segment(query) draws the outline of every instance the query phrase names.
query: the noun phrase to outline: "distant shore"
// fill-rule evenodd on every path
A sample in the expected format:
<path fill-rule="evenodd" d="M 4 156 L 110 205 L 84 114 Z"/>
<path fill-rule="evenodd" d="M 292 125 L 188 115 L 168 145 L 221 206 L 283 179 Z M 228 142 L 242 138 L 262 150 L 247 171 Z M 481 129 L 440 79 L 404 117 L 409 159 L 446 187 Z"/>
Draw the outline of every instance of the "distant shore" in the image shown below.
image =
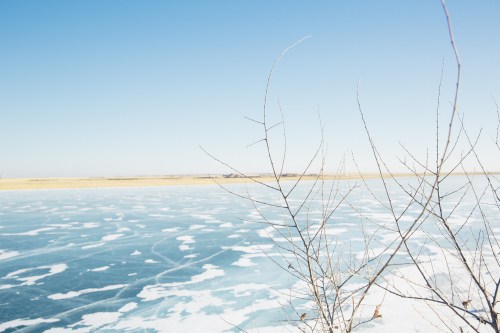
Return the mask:
<path fill-rule="evenodd" d="M 239 176 L 231 175 L 197 175 L 195 176 L 154 176 L 148 177 L 144 176 L 140 177 L 106 177 L 84 178 L 10 178 L 0 179 L 0 190 L 22 190 L 45 189 L 95 188 L 112 187 L 138 187 L 161 186 L 192 185 L 200 185 L 222 183 L 220 184 L 243 183 L 255 182 L 252 179 L 262 182 L 270 182 L 275 180 L 271 175 L 253 175 L 251 179 Z M 283 175 L 281 180 L 298 180 L 298 175 Z M 360 177 L 357 175 L 346 175 L 339 178 L 344 179 L 355 179 Z M 304 180 L 312 180 L 317 178 L 313 175 L 308 175 L 303 177 Z M 324 179 L 337 179 L 339 176 L 327 175 Z M 377 175 L 366 175 L 367 178 L 373 178 Z"/>
<path fill-rule="evenodd" d="M 153 176 L 149 177 L 145 176 L 135 177 L 106 177 L 84 178 L 8 178 L 0 179 L 0 191 L 5 190 L 22 190 L 55 189 L 88 188 L 123 187 L 141 187 L 164 186 L 194 185 L 243 183 L 262 182 L 273 182 L 274 178 L 270 175 L 253 175 L 249 178 L 235 175 L 199 175 L 195 176 Z M 322 178 L 326 180 L 341 179 L 361 179 L 360 174 L 349 174 L 347 175 L 326 175 Z M 289 181 L 298 180 L 300 176 L 293 174 L 286 174 L 281 177 L 281 181 Z M 380 178 L 380 174 L 363 174 L 362 177 L 366 179 Z M 302 177 L 303 180 L 313 180 L 318 177 L 314 175 L 307 175 Z M 395 177 L 412 177 L 412 174 L 394 174 Z"/>

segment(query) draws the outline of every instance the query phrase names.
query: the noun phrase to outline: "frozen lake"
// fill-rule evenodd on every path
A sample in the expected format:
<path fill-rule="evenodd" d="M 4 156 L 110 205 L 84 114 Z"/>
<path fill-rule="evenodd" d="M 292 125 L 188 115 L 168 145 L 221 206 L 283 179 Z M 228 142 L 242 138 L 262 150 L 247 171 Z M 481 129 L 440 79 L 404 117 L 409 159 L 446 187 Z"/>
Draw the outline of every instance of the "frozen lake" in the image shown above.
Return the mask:
<path fill-rule="evenodd" d="M 271 247 L 269 239 L 258 234 L 265 226 L 247 221 L 255 218 L 250 205 L 237 199 L 216 186 L 187 186 L 161 188 L 100 189 L 23 191 L 0 192 L 0 331 L 25 327 L 22 331 L 61 331 L 128 330 L 139 329 L 170 332 L 197 331 L 202 327 L 211 332 L 220 332 L 229 326 L 224 319 L 242 325 L 269 326 L 279 313 L 274 289 L 283 288 L 283 273 L 262 252 Z"/>
<path fill-rule="evenodd" d="M 280 239 L 266 224 L 258 223 L 259 215 L 252 205 L 214 185 L 147 188 L 10 191 L 0 193 L 0 332 L 90 332 L 94 331 L 117 332 L 125 331 L 150 332 L 238 332 L 237 326 L 251 332 L 286 332 L 281 320 L 287 318 L 282 306 L 286 301 L 286 293 L 297 282 L 270 260 Z M 336 236 L 349 238 L 354 251 L 364 243 L 357 228 L 361 217 L 345 204 L 335 214 Z M 365 193 L 355 199 L 363 203 L 364 216 L 380 222 L 390 220 Z M 267 193 L 251 185 L 250 189 L 265 200 Z M 232 190 L 246 192 L 244 185 L 231 185 Z M 385 231 L 379 231 L 380 240 L 384 239 Z M 415 235 L 416 242 L 425 237 Z M 393 203 L 400 204 L 396 198 Z"/>

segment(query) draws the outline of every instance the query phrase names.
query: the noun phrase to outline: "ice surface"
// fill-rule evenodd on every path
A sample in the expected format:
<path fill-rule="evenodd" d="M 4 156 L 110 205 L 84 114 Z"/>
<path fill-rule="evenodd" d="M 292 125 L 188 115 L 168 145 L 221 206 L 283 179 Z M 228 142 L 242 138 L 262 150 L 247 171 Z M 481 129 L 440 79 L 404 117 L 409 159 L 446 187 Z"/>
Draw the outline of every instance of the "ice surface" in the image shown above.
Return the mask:
<path fill-rule="evenodd" d="M 273 333 L 288 332 L 289 327 L 281 320 L 287 318 L 282 305 L 287 304 L 289 288 L 302 288 L 292 277 L 273 263 L 290 259 L 279 249 L 287 240 L 281 230 L 258 222 L 260 215 L 250 203 L 239 200 L 215 186 L 192 186 L 160 188 L 56 190 L 0 193 L 0 245 L 0 331 L 41 332 L 121 332 L 126 331 L 149 332 L 202 332 L 206 333 L 237 332 L 235 324 L 251 333 Z M 427 307 L 415 307 L 376 288 L 370 297 L 366 314 L 383 299 L 382 316 L 360 332 L 383 332 L 400 331 L 403 326 L 406 332 L 433 332 L 436 328 L 414 313 L 429 315 Z M 381 210 L 377 201 L 364 198 L 362 216 L 344 206 L 327 232 L 334 239 L 350 239 L 349 248 L 358 258 L 362 257 L 363 234 L 356 229 L 361 218 L 375 223 L 366 225 L 366 233 L 374 232 L 379 225 L 392 222 L 392 216 Z M 381 230 L 370 253 L 379 252 L 394 239 L 394 234 Z M 415 243 L 424 244 L 426 233 L 418 232 L 413 235 Z M 283 222 L 282 212 L 274 212 L 270 221 Z M 250 185 L 234 185 L 236 190 L 255 190 Z M 426 245 L 427 254 L 437 253 L 439 248 Z M 261 199 L 266 200 L 268 193 L 255 191 Z M 463 223 L 462 215 L 458 214 L 453 223 Z M 498 233 L 500 226 L 492 225 L 493 232 Z M 301 239 L 287 236 L 288 240 L 297 241 Z M 307 304 L 302 304 L 302 309 L 307 310 Z M 311 210 L 316 215 L 321 210 Z"/>

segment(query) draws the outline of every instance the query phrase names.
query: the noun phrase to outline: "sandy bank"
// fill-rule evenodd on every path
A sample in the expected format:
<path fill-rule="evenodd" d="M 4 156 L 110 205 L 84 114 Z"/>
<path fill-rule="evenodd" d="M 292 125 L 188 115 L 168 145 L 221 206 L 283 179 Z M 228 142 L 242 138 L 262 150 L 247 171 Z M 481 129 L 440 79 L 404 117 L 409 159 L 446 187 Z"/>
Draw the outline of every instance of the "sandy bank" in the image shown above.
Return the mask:
<path fill-rule="evenodd" d="M 215 184 L 215 182 L 224 184 L 253 182 L 252 180 L 241 177 L 227 177 L 220 175 L 214 176 L 170 176 L 148 177 L 119 177 L 87 178 L 28 178 L 0 179 L 0 190 L 17 190 L 40 189 L 86 188 L 113 187 L 136 187 L 159 186 L 194 185 Z M 259 175 L 252 177 L 260 182 L 271 182 L 275 179 L 268 175 Z M 293 175 L 282 176 L 282 180 L 287 181 L 297 180 L 298 176 Z M 314 175 L 302 177 L 305 181 L 315 179 Z M 343 179 L 350 179 L 359 178 L 358 176 L 342 176 Z M 333 179 L 336 177 L 332 175 L 330 176 L 325 176 L 325 179 Z M 368 178 L 372 178 L 376 175 L 367 175 Z"/>
<path fill-rule="evenodd" d="M 255 180 L 261 182 L 275 182 L 274 178 L 269 175 L 258 175 L 252 176 L 253 180 L 243 177 L 225 176 L 221 175 L 207 176 L 199 175 L 201 176 L 172 176 L 138 177 L 107 177 L 85 178 L 12 178 L 0 179 L 0 191 L 5 190 L 23 190 L 46 189 L 94 188 L 111 187 L 137 187 L 160 186 L 193 185 L 199 185 L 221 183 L 221 184 L 242 183 L 251 183 Z M 337 175 L 325 175 L 324 180 L 341 179 L 361 179 L 360 175 L 356 174 L 339 176 Z M 282 176 L 281 180 L 286 181 L 298 180 L 298 175 L 288 175 Z M 379 174 L 363 174 L 363 178 L 367 179 L 380 178 Z M 408 174 L 395 174 L 392 176 L 401 177 L 411 177 L 414 175 Z M 317 176 L 309 175 L 302 178 L 304 180 L 314 180 Z"/>

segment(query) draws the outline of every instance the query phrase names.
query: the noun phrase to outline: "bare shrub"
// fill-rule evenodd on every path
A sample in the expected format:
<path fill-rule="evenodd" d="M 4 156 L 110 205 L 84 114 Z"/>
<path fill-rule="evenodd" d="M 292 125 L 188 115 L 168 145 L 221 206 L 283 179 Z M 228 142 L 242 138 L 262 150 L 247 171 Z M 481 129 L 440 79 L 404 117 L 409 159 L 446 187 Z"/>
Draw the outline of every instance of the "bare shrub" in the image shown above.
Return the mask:
<path fill-rule="evenodd" d="M 394 295 L 420 302 L 424 302 L 430 306 L 435 318 L 439 319 L 441 329 L 449 332 L 480 331 L 488 330 L 499 332 L 498 304 L 500 280 L 498 229 L 494 227 L 499 211 L 498 178 L 483 166 L 477 150 L 481 134 L 471 138 L 461 117 L 457 124 L 461 68 L 461 64 L 448 12 L 444 1 L 441 2 L 446 15 L 450 37 L 457 65 L 454 100 L 444 142 L 439 142 L 440 134 L 439 114 L 440 108 L 439 97 L 436 115 L 436 136 L 435 163 L 430 162 L 429 157 L 424 160 L 419 159 L 406 149 L 409 161 L 401 160 L 408 172 L 414 175 L 415 183 L 406 185 L 395 177 L 390 178 L 406 195 L 408 204 L 401 210 L 390 204 L 393 195 L 382 178 L 386 190 L 384 206 L 393 217 L 394 232 L 399 236 L 399 245 L 394 249 L 409 258 L 410 264 L 402 266 L 387 265 L 382 281 L 377 281 L 378 285 Z M 366 130 L 380 173 L 391 174 L 372 139 L 363 116 Z M 479 172 L 470 173 L 470 165 L 474 165 Z M 462 173 L 462 178 L 454 177 L 452 173 Z M 381 204 L 383 199 L 376 198 Z M 404 224 L 409 220 L 413 222 Z"/>
<path fill-rule="evenodd" d="M 457 66 L 454 96 L 444 136 L 444 142 L 439 141 L 443 133 L 439 123 L 441 81 L 439 85 L 436 118 L 435 158 L 428 155 L 423 161 L 405 149 L 409 161 L 404 159 L 400 161 L 412 177 L 411 181 L 405 181 L 395 175 L 386 164 L 371 134 L 362 109 L 358 90 L 358 107 L 378 171 L 382 194 L 377 193 L 360 172 L 360 185 L 342 181 L 342 161 L 333 175 L 325 172 L 326 150 L 322 135 L 317 148 L 293 181 L 286 177 L 287 137 L 283 111 L 279 122 L 270 124 L 268 106 L 268 93 L 274 71 L 282 57 L 302 39 L 282 52 L 270 71 L 265 92 L 262 120 L 246 118 L 261 128 L 263 136 L 251 145 L 263 145 L 273 182 L 265 182 L 259 177 L 246 174 L 204 150 L 213 159 L 227 167 L 234 176 L 248 179 L 275 195 L 273 200 L 262 200 L 250 193 L 236 193 L 222 184 L 218 184 L 235 195 L 251 202 L 272 238 L 280 257 L 269 256 L 278 266 L 296 279 L 288 295 L 288 322 L 302 332 L 352 332 L 357 328 L 382 316 L 383 300 L 372 294 L 375 289 L 404 298 L 407 302 L 419 302 L 429 306 L 434 317 L 441 322 L 433 324 L 440 330 L 455 332 L 489 330 L 499 332 L 500 247 L 498 240 L 498 229 L 493 224 L 500 210 L 499 179 L 482 165 L 477 149 L 479 136 L 471 139 L 458 112 L 460 88 L 461 64 L 445 2 L 441 1 Z M 352 196 L 361 187 L 390 216 L 390 220 L 382 222 L 367 217 L 363 208 Z M 341 225 L 336 219 L 340 211 L 346 208 L 358 213 L 360 222 L 355 236 L 339 238 Z M 470 173 L 464 164 L 472 160 L 481 172 Z M 278 139 L 270 133 L 282 132 Z M 453 175 L 458 172 L 463 175 L 460 179 Z M 402 194 L 406 198 L 404 202 L 398 199 Z M 497 130 L 496 144 L 500 151 Z M 321 134 L 324 127 L 319 120 Z M 385 240 L 379 240 L 382 232 Z"/>

